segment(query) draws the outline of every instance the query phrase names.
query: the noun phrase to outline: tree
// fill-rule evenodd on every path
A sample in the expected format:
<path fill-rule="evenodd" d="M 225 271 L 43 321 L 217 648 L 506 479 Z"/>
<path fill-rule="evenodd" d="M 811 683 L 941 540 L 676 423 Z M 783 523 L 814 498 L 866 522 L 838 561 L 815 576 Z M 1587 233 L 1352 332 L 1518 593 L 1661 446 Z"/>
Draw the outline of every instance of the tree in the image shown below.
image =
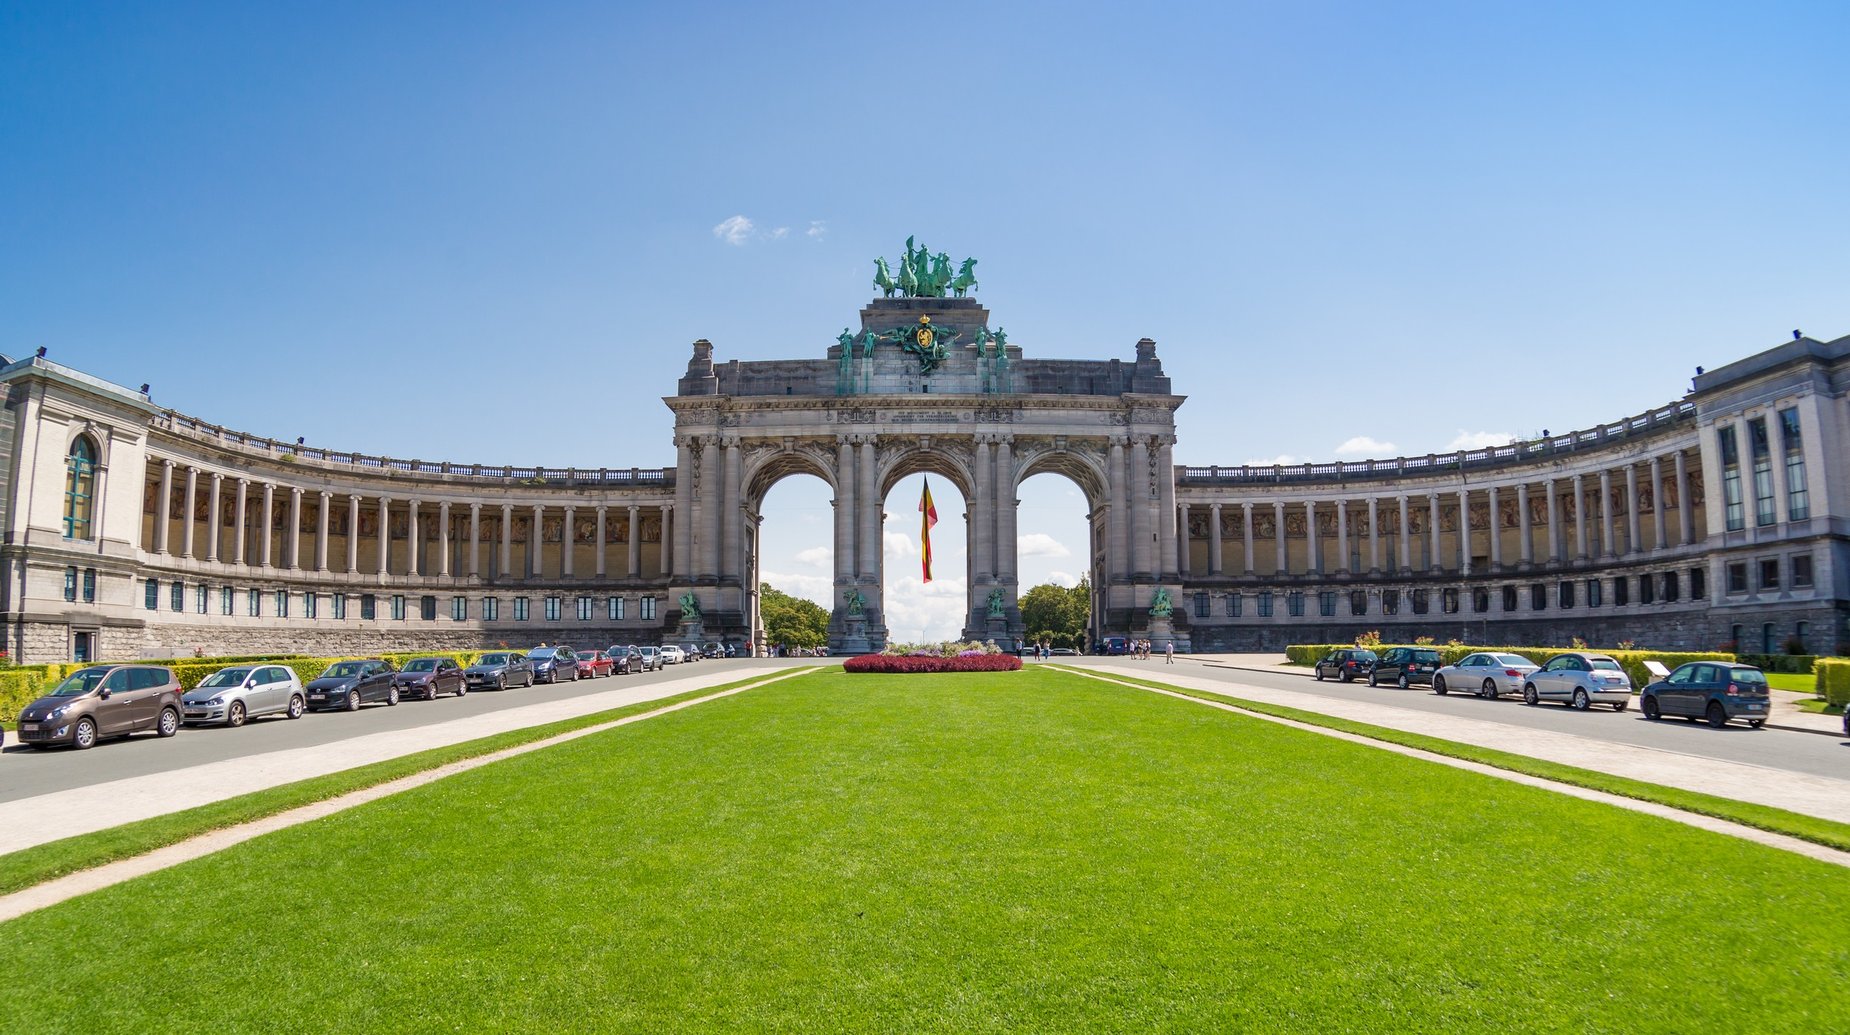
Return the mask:
<path fill-rule="evenodd" d="M 1046 639 L 1054 646 L 1081 648 L 1090 613 L 1090 582 L 1083 578 L 1076 586 L 1064 587 L 1051 583 L 1034 586 L 1017 600 L 1030 643 Z"/>
<path fill-rule="evenodd" d="M 767 644 L 814 649 L 826 645 L 829 613 L 815 602 L 806 599 L 794 597 L 777 590 L 767 582 L 760 585 L 760 607 Z"/>

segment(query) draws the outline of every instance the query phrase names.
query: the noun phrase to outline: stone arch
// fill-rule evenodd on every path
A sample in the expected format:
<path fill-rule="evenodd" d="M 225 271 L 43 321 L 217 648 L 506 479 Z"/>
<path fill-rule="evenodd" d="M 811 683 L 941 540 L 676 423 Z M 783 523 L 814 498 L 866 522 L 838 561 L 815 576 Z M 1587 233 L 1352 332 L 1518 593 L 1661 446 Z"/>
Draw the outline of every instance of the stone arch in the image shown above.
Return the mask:
<path fill-rule="evenodd" d="M 744 503 L 754 512 L 760 509 L 770 489 L 787 478 L 799 475 L 813 475 L 827 484 L 832 492 L 839 492 L 839 482 L 833 458 L 806 448 L 772 448 L 760 447 L 747 453 L 742 479 Z"/>
<path fill-rule="evenodd" d="M 938 475 L 952 483 L 967 502 L 974 494 L 972 460 L 967 443 L 960 441 L 948 444 L 941 442 L 927 444 L 911 443 L 899 446 L 890 454 L 882 457 L 877 479 L 880 497 L 883 501 L 901 479 L 914 474 Z"/>
<path fill-rule="evenodd" d="M 1108 482 L 1103 451 L 1078 449 L 1063 445 L 1031 446 L 1016 460 L 1011 488 L 1016 489 L 1029 478 L 1046 473 L 1058 474 L 1073 482 L 1084 493 L 1089 508 L 1095 508 L 1109 499 Z"/>

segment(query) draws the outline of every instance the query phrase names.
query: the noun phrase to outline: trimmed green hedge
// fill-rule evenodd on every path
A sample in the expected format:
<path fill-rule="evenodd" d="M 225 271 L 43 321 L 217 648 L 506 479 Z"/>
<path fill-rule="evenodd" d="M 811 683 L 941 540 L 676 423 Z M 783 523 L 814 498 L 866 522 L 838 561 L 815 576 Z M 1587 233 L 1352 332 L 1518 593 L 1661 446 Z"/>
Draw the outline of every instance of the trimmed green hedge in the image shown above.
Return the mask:
<path fill-rule="evenodd" d="M 1741 653 L 1736 656 L 1739 662 L 1755 666 L 1768 673 L 1803 674 L 1813 673 L 1819 656 L 1812 655 L 1760 654 Z"/>
<path fill-rule="evenodd" d="M 1840 658 L 1820 658 L 1816 663 L 1815 669 L 1818 693 L 1826 698 L 1831 705 L 1850 707 L 1850 659 Z"/>
<path fill-rule="evenodd" d="M 1612 657 L 1623 667 L 1636 690 L 1655 680 L 1643 664 L 1646 660 L 1660 661 L 1668 670 L 1692 661 L 1736 661 L 1736 655 L 1716 652 L 1688 652 L 1604 650 L 1586 647 L 1586 652 L 1599 653 Z M 1470 654 L 1482 651 L 1520 654 L 1539 666 L 1558 655 L 1579 652 L 1577 648 L 1556 648 L 1433 644 L 1430 648 L 1440 653 L 1442 664 L 1451 665 Z M 1354 643 L 1292 645 L 1287 647 L 1287 659 L 1292 664 L 1310 666 L 1333 650 L 1354 648 Z M 1384 644 L 1375 649 L 1378 653 L 1394 646 L 1417 646 L 1410 644 Z"/>

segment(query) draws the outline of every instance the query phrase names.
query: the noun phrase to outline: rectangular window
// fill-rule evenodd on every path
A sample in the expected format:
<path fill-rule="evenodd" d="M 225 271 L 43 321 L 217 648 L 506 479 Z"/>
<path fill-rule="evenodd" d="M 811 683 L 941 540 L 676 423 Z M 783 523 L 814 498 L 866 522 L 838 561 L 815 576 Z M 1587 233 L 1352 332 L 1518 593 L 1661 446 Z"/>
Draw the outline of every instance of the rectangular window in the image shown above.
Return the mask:
<path fill-rule="evenodd" d="M 1442 613 L 1449 614 L 1459 613 L 1459 591 L 1454 587 L 1447 587 L 1441 590 L 1441 603 Z"/>
<path fill-rule="evenodd" d="M 406 619 L 407 615 L 406 596 L 401 594 L 393 594 L 390 599 L 390 619 L 396 621 L 402 621 Z"/>
<path fill-rule="evenodd" d="M 208 587 L 202 584 L 196 587 L 195 604 L 196 614 L 208 614 L 210 593 Z"/>
<path fill-rule="evenodd" d="M 652 596 L 645 596 L 640 598 L 640 619 L 644 621 L 653 621 L 657 618 L 656 609 L 656 598 Z"/>
<path fill-rule="evenodd" d="M 360 619 L 367 621 L 376 620 L 376 596 L 372 594 L 361 594 L 360 599 Z"/>
<path fill-rule="evenodd" d="M 230 587 L 223 587 L 221 591 L 220 606 L 220 614 L 228 616 L 234 614 L 236 590 Z"/>
<path fill-rule="evenodd" d="M 1813 587 L 1812 557 L 1808 554 L 1793 555 L 1790 559 L 1791 569 L 1791 587 L 1797 589 L 1808 589 Z"/>
<path fill-rule="evenodd" d="M 1517 610 L 1519 605 L 1519 592 L 1517 587 L 1512 585 L 1502 587 L 1502 611 L 1507 612 L 1513 612 Z"/>
<path fill-rule="evenodd" d="M 1810 623 L 1804 621 L 1796 622 L 1793 647 L 1790 653 L 1797 654 L 1805 654 L 1808 646 Z"/>
<path fill-rule="evenodd" d="M 523 596 L 516 596 L 513 600 L 513 620 L 518 621 L 528 621 L 530 612 L 530 598 Z"/>
<path fill-rule="evenodd" d="M 1676 602 L 1679 598 L 1679 578 L 1676 570 L 1663 573 L 1663 584 L 1662 597 L 1665 602 Z"/>
<path fill-rule="evenodd" d="M 1422 588 L 1411 590 L 1411 607 L 1414 614 L 1427 614 L 1429 609 L 1429 590 Z"/>
<path fill-rule="evenodd" d="M 331 601 L 332 619 L 343 622 L 347 617 L 347 595 L 338 592 L 331 595 Z"/>
<path fill-rule="evenodd" d="M 614 622 L 624 620 L 624 599 L 619 596 L 609 596 L 607 600 L 607 619 Z"/>
<path fill-rule="evenodd" d="M 1613 600 L 1614 606 L 1625 606 L 1629 603 L 1630 585 L 1631 579 L 1626 576 L 1620 576 L 1613 579 Z M 1641 598 L 1641 603 L 1650 603 L 1650 584 L 1653 578 L 1648 575 L 1640 576 Z"/>
<path fill-rule="evenodd" d="M 307 619 L 316 619 L 318 615 L 318 595 L 312 592 L 303 592 L 303 617 Z"/>
<path fill-rule="evenodd" d="M 467 598 L 463 596 L 452 596 L 451 617 L 453 621 L 466 621 L 468 616 L 468 605 Z"/>
<path fill-rule="evenodd" d="M 579 621 L 589 621 L 593 619 L 594 598 L 588 595 L 581 595 L 576 598 L 575 605 L 576 616 Z"/>
<path fill-rule="evenodd" d="M 1700 600 L 1706 596 L 1706 568 L 1692 568 L 1689 572 L 1690 595 L 1693 599 Z"/>
<path fill-rule="evenodd" d="M 1332 591 L 1320 591 L 1318 595 L 1319 601 L 1319 612 L 1321 617 L 1334 617 L 1336 610 L 1336 593 Z"/>
<path fill-rule="evenodd" d="M 1300 617 L 1304 616 L 1305 596 L 1303 592 L 1294 590 L 1287 593 L 1287 608 L 1289 617 Z"/>
<path fill-rule="evenodd" d="M 1366 590 L 1352 590 L 1349 595 L 1349 613 L 1353 616 L 1367 615 L 1368 596 Z"/>
<path fill-rule="evenodd" d="M 436 621 L 438 605 L 436 595 L 425 594 L 420 597 L 420 616 L 422 621 Z"/>
<path fill-rule="evenodd" d="M 485 596 L 482 603 L 482 617 L 485 622 L 491 622 L 498 621 L 498 597 Z"/>
<path fill-rule="evenodd" d="M 1794 521 L 1809 519 L 1809 498 L 1799 419 L 1796 409 L 1789 408 L 1778 412 L 1781 430 L 1781 447 L 1783 451 L 1786 474 L 1788 520 Z"/>
<path fill-rule="evenodd" d="M 1490 592 L 1488 588 L 1478 587 L 1472 590 L 1472 608 L 1474 613 L 1487 613 L 1490 609 Z"/>
<path fill-rule="evenodd" d="M 68 602 L 76 602 L 78 593 L 78 570 L 76 566 L 67 566 L 64 581 L 64 599 Z"/>
<path fill-rule="evenodd" d="M 1773 489 L 1771 451 L 1765 418 L 1756 418 L 1747 422 L 1751 447 L 1754 495 L 1756 504 L 1756 522 L 1758 526 L 1773 525 L 1777 519 Z"/>
<path fill-rule="evenodd" d="M 1723 426 L 1718 429 L 1718 439 L 1723 471 L 1723 495 L 1725 506 L 1725 526 L 1727 531 L 1739 531 L 1745 528 L 1744 511 L 1740 474 L 1738 446 L 1734 426 Z"/>
<path fill-rule="evenodd" d="M 1588 607 L 1602 607 L 1603 585 L 1603 580 L 1596 578 L 1588 578 L 1586 582 L 1586 603 Z"/>
<path fill-rule="evenodd" d="M 1381 593 L 1381 611 L 1383 615 L 1397 615 L 1399 610 L 1400 591 L 1396 589 L 1384 589 Z"/>
<path fill-rule="evenodd" d="M 1780 566 L 1777 558 L 1760 559 L 1758 566 L 1759 574 L 1759 588 L 1763 590 L 1778 589 L 1780 584 Z"/>
<path fill-rule="evenodd" d="M 181 581 L 177 580 L 170 585 L 170 610 L 177 612 L 185 611 L 185 584 Z"/>
<path fill-rule="evenodd" d="M 1640 603 L 1649 605 L 1655 602 L 1655 578 L 1650 575 L 1644 575 L 1639 578 L 1639 587 Z M 1622 583 L 1627 580 L 1618 580 Z"/>
<path fill-rule="evenodd" d="M 1570 609 L 1574 607 L 1575 595 L 1575 584 L 1568 580 L 1562 580 L 1557 587 L 1557 606 L 1562 609 Z"/>
<path fill-rule="evenodd" d="M 1541 583 L 1532 583 L 1530 587 L 1530 609 L 1535 611 L 1546 610 L 1546 586 Z"/>
<path fill-rule="evenodd" d="M 549 622 L 556 622 L 560 620 L 562 612 L 562 598 L 558 596 L 546 596 L 544 600 L 544 606 L 545 620 Z"/>
<path fill-rule="evenodd" d="M 262 595 L 260 590 L 253 588 L 247 591 L 247 612 L 250 617 L 262 617 Z"/>
<path fill-rule="evenodd" d="M 1225 610 L 1228 617 L 1238 618 L 1243 616 L 1243 595 L 1237 592 L 1227 594 Z"/>
<path fill-rule="evenodd" d="M 276 590 L 275 595 L 275 605 L 276 617 L 283 618 L 289 617 L 289 593 L 285 590 Z"/>
<path fill-rule="evenodd" d="M 1209 618 L 1210 601 L 1208 593 L 1199 592 L 1193 595 L 1193 613 L 1195 618 Z"/>
<path fill-rule="evenodd" d="M 1259 592 L 1257 603 L 1257 617 L 1272 618 L 1274 611 L 1274 593 L 1268 590 Z"/>
<path fill-rule="evenodd" d="M 1728 564 L 1726 568 L 1727 586 L 1728 593 L 1733 594 L 1747 593 L 1748 583 L 1747 566 L 1745 562 L 1734 562 Z"/>
<path fill-rule="evenodd" d="M 82 598 L 84 602 L 94 603 L 96 598 L 97 573 L 95 568 L 86 568 L 83 573 L 82 586 Z"/>

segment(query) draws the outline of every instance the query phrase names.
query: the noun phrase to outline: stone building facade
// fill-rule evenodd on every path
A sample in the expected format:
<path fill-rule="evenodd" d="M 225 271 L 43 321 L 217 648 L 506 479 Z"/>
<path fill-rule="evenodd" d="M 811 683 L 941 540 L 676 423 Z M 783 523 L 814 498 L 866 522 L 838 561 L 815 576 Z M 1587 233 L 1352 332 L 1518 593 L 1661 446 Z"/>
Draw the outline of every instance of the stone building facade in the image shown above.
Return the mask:
<path fill-rule="evenodd" d="M 926 471 L 954 483 L 968 504 L 967 635 L 1008 640 L 1026 635 L 1020 616 L 1015 487 L 1036 473 L 1061 473 L 1085 494 L 1090 535 L 1091 635 L 1152 635 L 1197 651 L 1275 649 L 1288 642 L 1347 640 L 1358 632 L 1545 645 L 1569 641 L 1827 652 L 1850 640 L 1850 565 L 1847 560 L 1850 341 L 1800 338 L 1697 377 L 1686 398 L 1610 425 L 1508 446 L 1426 457 L 1280 467 L 1176 466 L 1174 413 L 1182 403 L 1147 338 L 1128 361 L 1035 360 L 989 333 L 989 312 L 971 298 L 876 299 L 825 358 L 721 363 L 701 340 L 673 396 L 675 465 L 663 468 L 524 468 L 398 460 L 273 442 L 160 408 L 140 394 L 38 356 L 0 366 L 0 528 L 0 633 L 19 661 L 297 650 L 319 653 L 549 643 L 763 642 L 757 599 L 760 513 L 767 490 L 790 475 L 816 475 L 835 492 L 833 646 L 856 651 L 884 644 L 884 497 L 901 476 Z M 897 347 L 872 333 L 931 329 L 938 351 Z"/>

